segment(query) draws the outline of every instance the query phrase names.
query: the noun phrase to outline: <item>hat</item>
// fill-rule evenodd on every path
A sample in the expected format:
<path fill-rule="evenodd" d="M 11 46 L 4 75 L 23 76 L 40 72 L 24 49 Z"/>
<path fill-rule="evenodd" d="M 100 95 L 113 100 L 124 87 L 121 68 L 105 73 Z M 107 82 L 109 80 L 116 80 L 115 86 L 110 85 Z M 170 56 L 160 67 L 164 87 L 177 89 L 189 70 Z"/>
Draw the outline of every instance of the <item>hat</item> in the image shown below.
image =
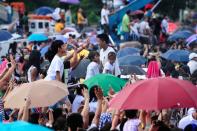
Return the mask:
<path fill-rule="evenodd" d="M 191 60 L 196 57 L 197 59 L 197 54 L 195 53 L 191 53 L 189 56 L 189 60 Z"/>
<path fill-rule="evenodd" d="M 189 108 L 189 110 L 187 112 L 188 115 L 192 115 L 195 111 L 196 112 L 195 108 Z"/>

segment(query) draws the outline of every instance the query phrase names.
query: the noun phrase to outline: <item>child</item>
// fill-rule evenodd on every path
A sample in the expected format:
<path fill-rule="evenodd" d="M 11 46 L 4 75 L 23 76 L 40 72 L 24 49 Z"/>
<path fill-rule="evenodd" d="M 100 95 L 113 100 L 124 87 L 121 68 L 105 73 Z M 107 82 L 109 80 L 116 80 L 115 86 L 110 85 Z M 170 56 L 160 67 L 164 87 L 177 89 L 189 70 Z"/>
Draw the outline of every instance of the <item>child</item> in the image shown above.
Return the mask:
<path fill-rule="evenodd" d="M 94 51 L 93 51 L 91 52 L 90 52 L 89 56 L 88 56 L 91 62 L 88 66 L 87 68 L 86 79 L 88 79 L 98 74 L 100 74 L 99 69 L 100 56 L 98 52 Z"/>
<path fill-rule="evenodd" d="M 108 57 L 108 61 L 104 66 L 103 73 L 105 73 L 115 75 L 115 66 L 116 56 L 115 52 L 109 52 Z"/>

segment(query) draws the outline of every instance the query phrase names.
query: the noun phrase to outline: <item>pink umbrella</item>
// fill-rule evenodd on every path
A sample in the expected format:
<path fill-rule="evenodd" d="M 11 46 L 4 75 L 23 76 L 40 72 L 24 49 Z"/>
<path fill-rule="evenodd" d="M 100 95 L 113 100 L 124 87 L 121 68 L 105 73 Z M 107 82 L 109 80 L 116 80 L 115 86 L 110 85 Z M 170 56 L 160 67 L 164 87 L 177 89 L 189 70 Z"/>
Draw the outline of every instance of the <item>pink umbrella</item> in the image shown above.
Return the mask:
<path fill-rule="evenodd" d="M 60 0 L 60 2 L 72 4 L 79 4 L 81 2 L 78 0 Z"/>
<path fill-rule="evenodd" d="M 191 83 L 187 81 L 171 78 L 166 77 L 164 78 L 158 77 L 160 78 L 153 78 L 145 80 L 140 81 L 133 84 L 128 85 L 115 96 L 110 102 L 110 106 L 111 108 L 120 109 L 137 109 L 152 110 L 156 110 L 172 108 L 196 107 L 197 107 L 197 88 Z"/>

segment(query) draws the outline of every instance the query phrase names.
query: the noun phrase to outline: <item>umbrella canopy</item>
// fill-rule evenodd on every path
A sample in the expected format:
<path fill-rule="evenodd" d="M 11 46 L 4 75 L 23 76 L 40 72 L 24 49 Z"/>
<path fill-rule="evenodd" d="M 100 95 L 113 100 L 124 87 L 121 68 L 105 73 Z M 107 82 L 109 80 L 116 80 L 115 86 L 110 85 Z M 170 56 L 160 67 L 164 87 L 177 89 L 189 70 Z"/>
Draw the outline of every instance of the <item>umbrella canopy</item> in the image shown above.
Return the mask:
<path fill-rule="evenodd" d="M 50 45 L 46 45 L 48 46 L 43 47 L 40 51 L 42 57 L 45 55 L 50 47 Z"/>
<path fill-rule="evenodd" d="M 188 30 L 184 30 L 182 31 L 178 31 L 173 34 L 170 36 L 169 35 L 168 41 L 177 41 L 179 39 L 186 39 L 192 35 L 194 34 L 190 31 Z"/>
<path fill-rule="evenodd" d="M 72 4 L 79 4 L 81 2 L 78 0 L 60 0 L 60 2 Z"/>
<path fill-rule="evenodd" d="M 197 34 L 195 34 L 191 36 L 187 39 L 186 38 L 186 42 L 187 46 L 189 46 L 193 43 L 197 42 Z"/>
<path fill-rule="evenodd" d="M 52 131 L 51 129 L 38 125 L 28 123 L 24 121 L 15 121 L 17 122 L 5 123 L 7 124 L 3 123 L 0 123 L 0 127 L 1 131 Z"/>
<path fill-rule="evenodd" d="M 144 57 L 140 56 L 136 56 L 128 55 L 129 56 L 125 56 L 118 59 L 120 67 L 121 66 L 130 65 L 134 65 L 138 66 L 142 65 L 146 63 L 146 59 Z"/>
<path fill-rule="evenodd" d="M 169 50 L 160 56 L 168 60 L 170 60 L 180 62 L 188 62 L 189 60 L 189 56 L 190 52 L 186 50 L 179 50 L 177 49 L 173 50 Z"/>
<path fill-rule="evenodd" d="M 50 7 L 44 6 L 42 7 L 41 7 L 37 9 L 34 11 L 36 15 L 45 15 L 52 14 L 54 11 L 54 9 Z"/>
<path fill-rule="evenodd" d="M 128 85 L 115 96 L 110 102 L 110 107 L 120 109 L 137 109 L 152 110 L 156 110 L 172 108 L 196 107 L 197 107 L 197 88 L 191 83 L 187 81 L 171 78 L 167 77 L 165 78 L 153 78 L 136 82 L 136 83 Z"/>
<path fill-rule="evenodd" d="M 46 35 L 42 34 L 32 34 L 28 37 L 28 41 L 32 41 L 30 42 L 35 41 L 44 41 L 48 40 L 48 37 Z"/>
<path fill-rule="evenodd" d="M 97 75 L 91 78 L 86 80 L 85 82 L 84 80 L 84 84 L 86 84 L 88 86 L 89 90 L 92 86 L 97 85 L 101 87 L 105 96 L 106 96 L 108 92 L 111 89 L 109 88 L 113 88 L 114 91 L 117 92 L 121 90 L 124 86 L 126 83 L 126 81 L 122 79 L 109 74 L 100 74 L 98 75 Z"/>
<path fill-rule="evenodd" d="M 122 49 L 128 47 L 140 48 L 141 47 L 141 43 L 140 43 L 137 41 L 130 41 L 132 42 L 128 42 L 120 43 L 120 49 Z"/>
<path fill-rule="evenodd" d="M 66 85 L 58 81 L 53 81 L 39 80 L 34 82 L 22 84 L 21 86 L 15 88 L 5 99 L 5 105 L 4 103 L 5 108 L 19 108 L 23 107 L 27 98 L 30 99 L 31 103 L 29 108 L 40 107 L 46 107 L 50 106 L 54 104 L 69 94 L 68 90 Z"/>
<path fill-rule="evenodd" d="M 87 59 L 83 59 L 76 68 L 76 70 L 75 68 L 72 72 L 72 77 L 77 78 L 85 78 L 87 70 L 87 66 L 88 66 L 90 62 L 91 61 Z"/>
<path fill-rule="evenodd" d="M 143 69 L 138 66 L 131 65 L 129 66 L 120 66 L 120 70 L 122 75 L 128 75 L 136 73 L 134 74 L 138 75 L 145 75 L 146 73 Z"/>
<path fill-rule="evenodd" d="M 0 41 L 6 41 L 12 38 L 12 34 L 9 32 L 4 30 L 0 30 Z"/>
<path fill-rule="evenodd" d="M 127 47 L 118 51 L 117 56 L 118 58 L 129 55 L 140 55 L 140 50 L 137 48 Z"/>

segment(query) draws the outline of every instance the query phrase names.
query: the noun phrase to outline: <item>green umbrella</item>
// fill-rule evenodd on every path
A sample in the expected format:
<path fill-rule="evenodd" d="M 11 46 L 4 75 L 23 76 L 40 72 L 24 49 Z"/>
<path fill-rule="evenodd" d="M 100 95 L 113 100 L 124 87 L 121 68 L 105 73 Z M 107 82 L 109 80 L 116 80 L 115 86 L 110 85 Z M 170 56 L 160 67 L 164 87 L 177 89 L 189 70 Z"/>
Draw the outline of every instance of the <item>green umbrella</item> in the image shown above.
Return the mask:
<path fill-rule="evenodd" d="M 109 74 L 101 74 L 97 75 L 91 78 L 86 80 L 85 82 L 84 80 L 84 84 L 88 86 L 89 90 L 92 86 L 97 85 L 101 87 L 105 96 L 107 95 L 110 88 L 113 88 L 114 91 L 117 92 L 121 90 L 125 85 L 127 81 L 122 79 Z"/>

